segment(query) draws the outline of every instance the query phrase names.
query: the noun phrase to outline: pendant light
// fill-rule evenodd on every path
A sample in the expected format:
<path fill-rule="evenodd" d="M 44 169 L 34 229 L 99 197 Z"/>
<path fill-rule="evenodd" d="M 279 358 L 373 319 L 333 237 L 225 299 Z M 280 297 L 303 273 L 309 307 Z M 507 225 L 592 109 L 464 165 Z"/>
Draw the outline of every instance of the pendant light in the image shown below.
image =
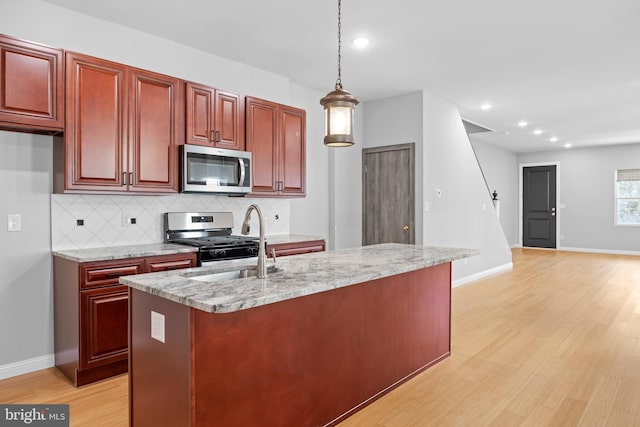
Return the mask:
<path fill-rule="evenodd" d="M 334 90 L 328 93 L 325 97 L 320 100 L 320 104 L 324 107 L 325 113 L 325 131 L 324 144 L 331 147 L 346 147 L 354 144 L 353 130 L 354 116 L 354 108 L 359 102 L 357 98 L 347 91 L 343 90 L 341 78 L 341 0 L 338 0 L 338 74 Z"/>

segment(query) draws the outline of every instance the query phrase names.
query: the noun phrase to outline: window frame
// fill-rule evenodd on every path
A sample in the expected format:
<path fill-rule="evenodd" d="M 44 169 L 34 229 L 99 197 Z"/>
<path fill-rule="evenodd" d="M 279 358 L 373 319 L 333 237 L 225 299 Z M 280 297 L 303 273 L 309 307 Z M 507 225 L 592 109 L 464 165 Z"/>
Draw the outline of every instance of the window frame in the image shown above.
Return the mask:
<path fill-rule="evenodd" d="M 614 226 L 631 227 L 640 227 L 640 220 L 636 223 L 619 223 L 619 212 L 618 208 L 619 200 L 637 200 L 640 205 L 640 194 L 636 197 L 620 197 L 618 194 L 618 184 L 621 180 L 619 180 L 618 177 L 620 171 L 636 171 L 640 176 L 640 168 L 622 168 L 614 170 L 614 201 L 613 205 L 614 215 Z M 635 180 L 622 180 L 623 181 L 629 181 L 636 182 Z M 640 182 L 640 179 L 637 181 Z"/>

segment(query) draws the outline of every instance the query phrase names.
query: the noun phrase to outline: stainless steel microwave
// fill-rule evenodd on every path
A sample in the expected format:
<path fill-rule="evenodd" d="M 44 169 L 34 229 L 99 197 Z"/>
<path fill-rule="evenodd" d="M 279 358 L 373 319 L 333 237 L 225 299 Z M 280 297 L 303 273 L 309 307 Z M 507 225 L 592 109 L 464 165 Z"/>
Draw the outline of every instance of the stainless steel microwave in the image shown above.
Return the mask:
<path fill-rule="evenodd" d="M 180 147 L 180 191 L 187 193 L 215 193 L 233 195 L 242 195 L 250 192 L 252 184 L 251 171 L 251 153 L 249 152 L 186 144 Z"/>

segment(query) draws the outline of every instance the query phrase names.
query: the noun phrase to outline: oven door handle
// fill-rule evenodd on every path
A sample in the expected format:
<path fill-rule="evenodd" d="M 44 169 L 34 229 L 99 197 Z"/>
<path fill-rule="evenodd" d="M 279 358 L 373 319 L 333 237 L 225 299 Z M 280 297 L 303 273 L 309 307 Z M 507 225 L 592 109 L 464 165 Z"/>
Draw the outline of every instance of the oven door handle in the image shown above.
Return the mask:
<path fill-rule="evenodd" d="M 239 163 L 240 173 L 239 182 L 238 186 L 242 187 L 244 186 L 245 174 L 245 165 L 243 157 L 238 159 Z"/>

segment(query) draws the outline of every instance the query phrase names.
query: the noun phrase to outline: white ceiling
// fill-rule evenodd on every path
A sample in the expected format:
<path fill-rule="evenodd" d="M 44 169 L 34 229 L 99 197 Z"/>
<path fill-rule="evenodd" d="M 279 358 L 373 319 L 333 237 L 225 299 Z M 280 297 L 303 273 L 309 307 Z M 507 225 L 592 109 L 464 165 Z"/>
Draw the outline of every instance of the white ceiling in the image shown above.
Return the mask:
<path fill-rule="evenodd" d="M 364 101 L 424 90 L 455 103 L 464 118 L 496 131 L 473 136 L 480 140 L 518 152 L 555 149 L 570 141 L 574 147 L 640 142 L 640 0 L 397 0 L 390 2 L 363 0 L 344 0 L 342 7 L 342 73 L 344 88 Z M 51 3 L 134 28 L 291 78 L 296 83 L 326 93 L 334 88 L 337 64 L 337 1 L 281 0 L 120 0 L 98 1 L 76 0 L 45 0 Z M 365 50 L 358 50 L 348 42 L 360 35 L 366 35 L 372 41 Z M 526 129 L 516 126 L 521 119 L 530 122 Z M 487 102 L 494 106 L 488 111 L 481 110 L 480 105 Z M 544 132 L 538 136 L 531 134 L 536 127 Z M 551 136 L 559 137 L 556 143 L 548 141 Z"/>

